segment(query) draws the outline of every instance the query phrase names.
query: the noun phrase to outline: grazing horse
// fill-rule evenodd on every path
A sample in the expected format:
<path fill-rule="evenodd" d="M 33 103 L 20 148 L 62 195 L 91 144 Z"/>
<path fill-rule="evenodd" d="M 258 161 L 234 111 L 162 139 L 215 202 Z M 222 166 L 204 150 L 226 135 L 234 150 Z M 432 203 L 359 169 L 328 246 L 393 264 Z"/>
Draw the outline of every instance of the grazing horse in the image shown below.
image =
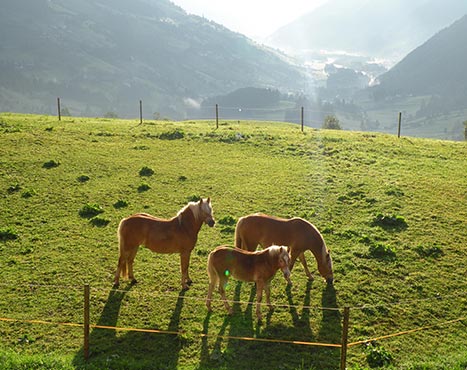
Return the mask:
<path fill-rule="evenodd" d="M 310 249 L 317 261 L 319 273 L 325 278 L 328 284 L 333 284 L 333 271 L 332 260 L 328 249 L 322 236 L 315 226 L 309 222 L 301 218 L 284 219 L 263 214 L 257 213 L 240 218 L 235 229 L 235 247 L 252 251 L 256 250 L 258 244 L 265 248 L 275 244 L 287 246 L 291 255 L 290 266 L 291 271 L 298 256 L 309 279 L 313 281 L 313 277 L 308 269 L 304 252 Z"/>
<path fill-rule="evenodd" d="M 159 218 L 143 213 L 136 214 L 122 220 L 119 225 L 118 229 L 119 245 L 119 257 L 117 270 L 115 275 L 114 286 L 118 286 L 120 274 L 124 277 L 131 279 L 132 283 L 136 283 L 133 272 L 133 263 L 139 247 L 141 244 L 154 252 L 163 253 L 180 253 L 181 263 L 181 283 L 183 289 L 187 289 L 192 282 L 189 277 L 188 270 L 191 251 L 192 251 L 196 244 L 199 231 L 204 222 L 212 228 L 215 223 L 210 198 L 196 202 L 190 202 L 172 218 L 167 220 Z"/>
<path fill-rule="evenodd" d="M 221 297 L 228 312 L 232 315 L 232 310 L 227 301 L 225 294 L 225 287 L 230 276 L 242 281 L 251 282 L 255 282 L 257 298 L 256 313 L 258 320 L 262 319 L 260 304 L 262 300 L 262 291 L 265 290 L 267 303 L 270 309 L 272 308 L 270 300 L 270 283 L 279 268 L 282 270 L 286 280 L 290 283 L 290 272 L 289 267 L 290 257 L 286 247 L 274 246 L 264 250 L 251 252 L 236 248 L 232 248 L 225 246 L 220 246 L 215 249 L 209 254 L 207 268 L 209 279 L 209 287 L 206 301 L 206 305 L 209 311 L 211 311 L 211 305 L 212 293 L 216 285 L 218 284 Z"/>

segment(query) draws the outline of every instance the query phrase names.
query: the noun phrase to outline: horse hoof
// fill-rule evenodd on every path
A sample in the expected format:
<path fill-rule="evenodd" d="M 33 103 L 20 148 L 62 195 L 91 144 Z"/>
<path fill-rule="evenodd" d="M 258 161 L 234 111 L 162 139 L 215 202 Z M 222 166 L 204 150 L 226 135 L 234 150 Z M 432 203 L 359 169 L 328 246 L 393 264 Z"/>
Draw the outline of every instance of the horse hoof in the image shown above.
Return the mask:
<path fill-rule="evenodd" d="M 186 282 L 187 285 L 190 286 L 194 283 L 193 282 L 191 279 L 188 279 Z"/>
<path fill-rule="evenodd" d="M 112 287 L 114 289 L 118 289 L 119 287 L 119 283 L 117 282 L 115 282 Z"/>
<path fill-rule="evenodd" d="M 139 282 L 135 279 L 132 279 L 130 284 L 133 285 L 135 285 Z"/>
<path fill-rule="evenodd" d="M 183 285 L 182 287 L 182 291 L 186 291 L 189 290 L 189 286 L 187 285 Z"/>

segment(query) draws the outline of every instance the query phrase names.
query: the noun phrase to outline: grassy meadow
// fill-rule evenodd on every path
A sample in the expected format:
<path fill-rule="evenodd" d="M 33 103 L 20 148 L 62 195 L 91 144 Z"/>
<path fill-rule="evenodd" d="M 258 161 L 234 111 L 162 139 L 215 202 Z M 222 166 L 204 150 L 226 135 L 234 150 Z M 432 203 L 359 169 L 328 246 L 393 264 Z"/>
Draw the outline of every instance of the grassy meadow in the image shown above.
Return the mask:
<path fill-rule="evenodd" d="M 340 344 L 343 307 L 350 307 L 349 344 L 420 328 L 424 330 L 349 347 L 347 368 L 357 370 L 382 367 L 398 369 L 464 369 L 467 365 L 467 320 L 457 320 L 467 316 L 467 142 L 439 141 L 373 133 L 304 129 L 288 123 L 221 121 L 217 130 L 213 121 L 180 122 L 123 120 L 41 116 L 2 113 L 0 117 L 0 292 L 0 368 L 12 369 L 339 369 L 340 348 L 290 344 L 294 341 Z M 227 296 L 235 302 L 235 315 L 228 317 L 216 291 L 212 314 L 208 314 L 204 303 L 208 283 L 206 269 L 207 254 L 216 246 L 233 243 L 233 232 L 237 218 L 257 211 L 283 217 L 302 216 L 320 228 L 333 256 L 335 284 L 329 288 L 319 276 L 311 253 L 306 256 L 317 278 L 309 283 L 298 261 L 292 273 L 292 288 L 279 274 L 273 279 L 271 296 L 276 308 L 270 313 L 265 305 L 263 322 L 257 323 L 251 302 L 255 295 L 254 285 L 230 280 Z M 135 261 L 136 286 L 124 281 L 118 290 L 111 288 L 118 255 L 116 229 L 121 218 L 140 211 L 169 219 L 190 201 L 210 196 L 217 225 L 213 228 L 203 226 L 191 257 L 190 274 L 194 282 L 189 291 L 181 292 L 179 255 L 157 255 L 141 247 Z M 91 286 L 91 324 L 124 328 L 154 329 L 163 332 L 157 334 L 127 330 L 91 329 L 89 360 L 83 361 L 83 328 L 58 323 L 83 323 L 83 284 Z M 272 341 L 242 341 L 238 337 L 253 337 Z"/>

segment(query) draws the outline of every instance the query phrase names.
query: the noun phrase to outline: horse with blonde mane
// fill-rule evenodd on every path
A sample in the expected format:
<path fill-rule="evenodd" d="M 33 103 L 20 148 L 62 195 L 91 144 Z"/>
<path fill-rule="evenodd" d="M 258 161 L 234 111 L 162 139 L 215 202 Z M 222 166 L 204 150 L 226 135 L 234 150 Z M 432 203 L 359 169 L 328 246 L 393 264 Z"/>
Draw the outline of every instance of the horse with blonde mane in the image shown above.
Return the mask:
<path fill-rule="evenodd" d="M 215 223 L 210 198 L 196 202 L 190 202 L 171 219 L 161 219 L 145 213 L 141 213 L 122 219 L 118 227 L 119 247 L 119 257 L 117 270 L 115 274 L 114 286 L 118 287 L 120 275 L 130 278 L 133 284 L 137 282 L 134 276 L 133 269 L 134 260 L 140 245 L 144 246 L 156 253 L 180 253 L 181 263 L 181 280 L 182 288 L 186 290 L 192 282 L 189 276 L 188 270 L 191 252 L 195 246 L 198 234 L 203 223 L 213 228 Z"/>
<path fill-rule="evenodd" d="M 206 306 L 210 312 L 213 289 L 217 286 L 225 307 L 229 314 L 233 313 L 232 309 L 227 301 L 225 293 L 225 287 L 230 276 L 242 281 L 251 282 L 255 282 L 257 298 L 256 313 L 258 320 L 262 319 L 260 304 L 262 300 L 262 292 L 265 291 L 267 303 L 270 309 L 272 308 L 270 300 L 270 284 L 277 271 L 281 269 L 286 280 L 290 283 L 290 272 L 289 267 L 290 257 L 286 247 L 278 246 L 272 246 L 267 249 L 259 251 L 251 252 L 236 248 L 221 246 L 215 249 L 209 254 L 207 268 L 209 279 L 209 287 L 206 302 Z"/>
<path fill-rule="evenodd" d="M 259 244 L 263 249 L 274 245 L 283 245 L 288 247 L 291 256 L 290 265 L 290 270 L 292 270 L 297 258 L 299 258 L 304 268 L 306 274 L 309 280 L 314 279 L 308 268 L 304 253 L 307 250 L 311 251 L 317 262 L 319 274 L 326 279 L 328 284 L 333 284 L 333 268 L 330 253 L 326 246 L 324 239 L 316 227 L 309 222 L 301 218 L 284 219 L 259 213 L 241 217 L 238 222 L 235 231 L 235 247 L 251 251 L 255 251 Z"/>

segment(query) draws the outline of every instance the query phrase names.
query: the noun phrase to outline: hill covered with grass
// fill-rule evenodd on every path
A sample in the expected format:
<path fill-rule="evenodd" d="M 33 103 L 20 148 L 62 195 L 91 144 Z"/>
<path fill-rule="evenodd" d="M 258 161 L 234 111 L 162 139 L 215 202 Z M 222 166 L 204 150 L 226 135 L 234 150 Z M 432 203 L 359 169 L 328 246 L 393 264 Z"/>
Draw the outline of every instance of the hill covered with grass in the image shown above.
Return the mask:
<path fill-rule="evenodd" d="M 306 129 L 303 134 L 297 125 L 249 121 L 221 122 L 217 130 L 213 121 L 145 122 L 103 119 L 67 118 L 61 121 L 49 116 L 2 114 L 0 118 L 0 262 L 2 269 L 0 312 L 0 363 L 4 369 L 22 368 L 203 369 L 337 369 L 340 362 L 339 348 L 293 344 L 292 341 L 340 344 L 342 328 L 342 308 L 350 307 L 349 344 L 415 329 L 423 330 L 350 347 L 347 368 L 362 369 L 387 363 L 398 369 L 463 369 L 467 364 L 467 336 L 463 319 L 466 311 L 467 213 L 467 143 L 396 137 L 391 135 Z M 236 302 L 233 317 L 228 317 L 220 301 L 213 302 L 214 313 L 208 314 L 204 304 L 208 284 L 206 266 L 208 253 L 219 244 L 233 244 L 233 232 L 237 218 L 257 211 L 284 217 L 304 217 L 320 229 L 333 256 L 335 284 L 329 288 L 318 275 L 312 254 L 306 256 L 315 273 L 315 282 L 307 282 L 302 266 L 298 262 L 292 273 L 293 286 L 289 288 L 279 274 L 272 282 L 273 313 L 262 307 L 266 318 L 259 324 L 248 302 L 254 300 L 254 286 L 230 280 L 226 295 Z M 179 256 L 155 254 L 141 247 L 135 259 L 135 275 L 139 282 L 135 287 L 123 282 L 119 290 L 111 289 L 118 256 L 116 229 L 121 219 L 135 212 L 146 212 L 166 219 L 173 216 L 190 201 L 210 196 L 217 225 L 211 229 L 203 226 L 191 258 L 190 273 L 194 283 L 186 293 L 180 290 Z M 59 323 L 83 323 L 83 284 L 91 285 L 91 324 L 128 329 L 122 330 L 92 328 L 90 338 L 91 359 L 84 365 L 82 328 Z M 158 333 L 136 332 L 127 328 L 150 329 Z M 246 337 L 267 341 L 242 341 Z"/>

